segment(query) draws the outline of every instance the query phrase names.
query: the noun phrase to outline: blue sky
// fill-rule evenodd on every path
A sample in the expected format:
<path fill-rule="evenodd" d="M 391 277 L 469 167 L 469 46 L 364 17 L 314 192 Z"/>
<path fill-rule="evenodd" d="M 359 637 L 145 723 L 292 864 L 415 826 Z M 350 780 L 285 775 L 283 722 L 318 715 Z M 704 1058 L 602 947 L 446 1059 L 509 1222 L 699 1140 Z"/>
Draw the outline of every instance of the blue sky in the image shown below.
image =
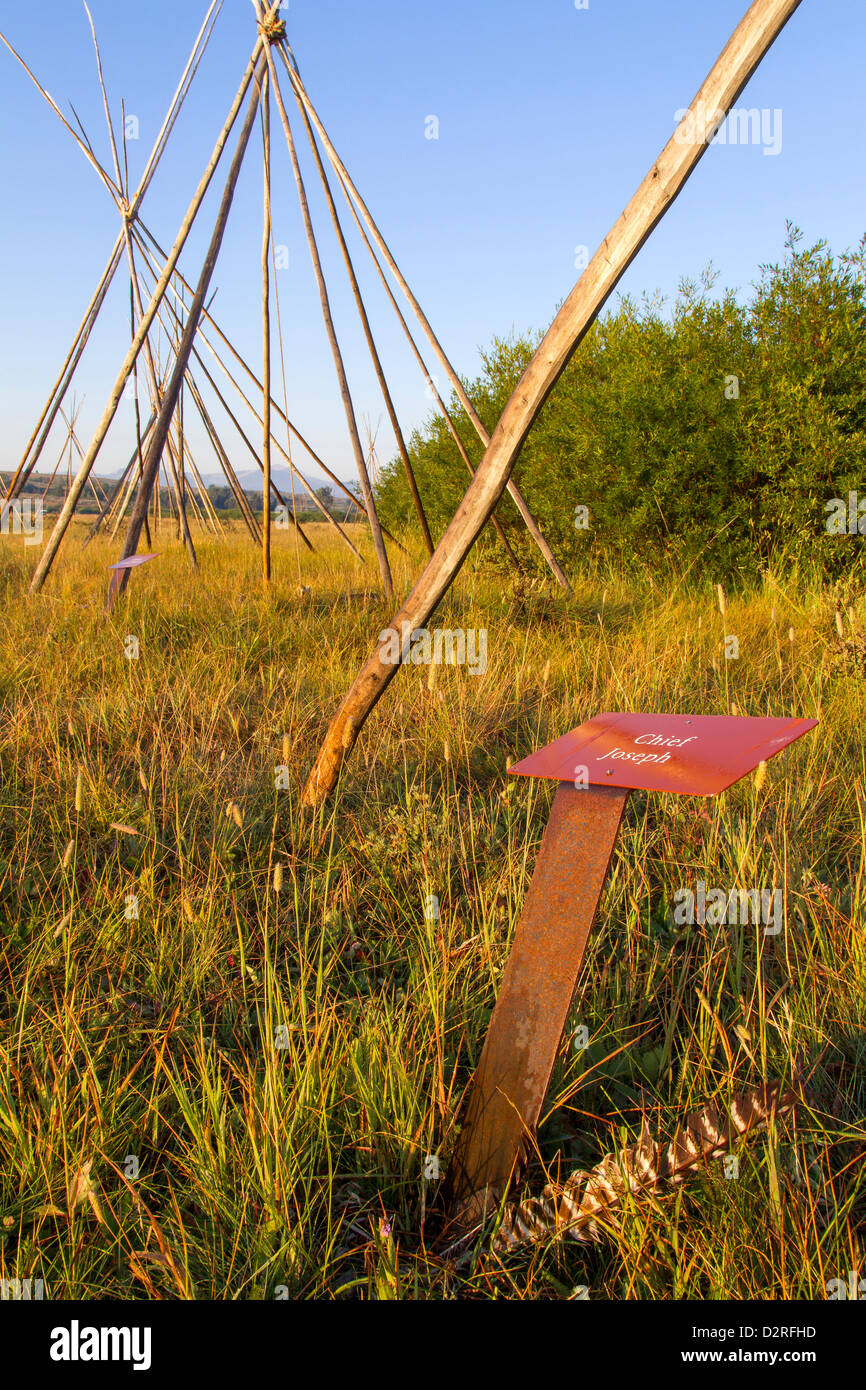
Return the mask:
<path fill-rule="evenodd" d="M 291 0 L 284 17 L 311 98 L 459 372 L 476 375 L 480 349 L 497 334 L 545 328 L 576 278 L 575 248 L 596 248 L 673 130 L 675 110 L 687 106 L 745 9 L 745 0 L 593 0 L 579 11 L 572 0 L 440 0 L 433 6 L 382 0 Z M 866 7 L 861 0 L 804 0 L 737 104 L 781 112 L 781 149 L 768 155 L 759 143 L 712 147 L 622 283 L 621 292 L 675 294 L 678 282 L 713 261 L 723 284 L 747 293 L 760 264 L 782 257 L 786 217 L 839 250 L 855 245 L 866 228 L 862 102 Z M 0 410 L 3 420 L 0 469 L 16 465 L 119 230 L 116 210 L 94 174 L 9 53 L 0 48 Z M 290 415 L 341 477 L 355 473 L 285 148 L 275 117 L 273 155 L 275 238 L 289 249 L 289 267 L 279 272 Z M 153 0 L 135 7 L 91 0 L 112 105 L 138 117 L 141 138 L 129 144 L 131 178 L 136 183 L 207 7 L 203 0 Z M 226 0 L 212 42 L 142 212 L 163 246 L 171 243 L 238 85 L 256 34 L 250 0 Z M 0 27 L 67 114 L 72 101 L 104 163 L 110 159 L 86 16 L 76 0 L 53 0 L 27 7 L 2 1 Z M 260 362 L 261 147 L 254 133 L 217 272 L 214 312 L 256 368 Z M 358 415 L 385 416 L 309 160 L 305 172 Z M 75 382 L 84 402 L 79 431 L 86 445 L 104 406 L 128 340 L 128 289 L 121 272 Z M 432 406 L 377 283 L 356 254 L 376 335 L 406 433 L 421 423 Z M 214 181 L 180 265 L 188 278 L 197 279 L 228 161 Z M 114 472 L 132 449 L 132 412 L 123 405 L 102 454 L 98 472 Z M 239 468 L 251 462 L 227 425 L 224 438 Z M 390 457 L 393 439 L 384 421 L 379 433 L 380 454 Z M 215 462 L 195 436 L 202 471 L 216 473 Z M 439 139 L 425 136 L 429 116 L 438 117 Z M 53 468 L 60 438 L 44 455 Z"/>

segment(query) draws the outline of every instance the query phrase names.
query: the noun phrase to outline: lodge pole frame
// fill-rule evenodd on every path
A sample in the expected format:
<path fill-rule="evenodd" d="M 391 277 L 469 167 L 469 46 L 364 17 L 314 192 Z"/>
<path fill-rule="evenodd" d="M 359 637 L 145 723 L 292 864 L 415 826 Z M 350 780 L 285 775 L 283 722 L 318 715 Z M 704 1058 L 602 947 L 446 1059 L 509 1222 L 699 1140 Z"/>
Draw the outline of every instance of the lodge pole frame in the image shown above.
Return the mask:
<path fill-rule="evenodd" d="M 31 595 L 39 592 L 44 584 L 87 479 L 115 415 L 125 386 L 157 311 L 233 128 L 251 82 L 261 53 L 262 41 L 259 37 L 244 74 L 239 88 L 205 171 L 195 192 L 153 296 L 125 358 L 99 424 L 62 510 L 35 569 L 30 588 Z"/>
<path fill-rule="evenodd" d="M 273 93 L 284 132 L 299 199 L 308 247 L 319 294 L 321 309 L 333 360 L 351 444 L 359 477 L 383 587 L 387 598 L 393 598 L 393 579 L 366 467 L 345 367 L 332 315 L 327 287 L 294 138 L 277 76 L 270 42 L 266 41 L 265 50 Z"/>

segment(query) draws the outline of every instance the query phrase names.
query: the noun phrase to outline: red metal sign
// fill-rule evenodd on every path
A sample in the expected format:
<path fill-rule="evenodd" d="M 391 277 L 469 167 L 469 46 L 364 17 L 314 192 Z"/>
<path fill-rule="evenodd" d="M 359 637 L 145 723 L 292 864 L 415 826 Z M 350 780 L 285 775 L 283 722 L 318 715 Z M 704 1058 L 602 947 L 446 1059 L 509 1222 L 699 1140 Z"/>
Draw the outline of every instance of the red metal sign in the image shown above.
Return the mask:
<path fill-rule="evenodd" d="M 631 713 L 602 713 L 510 768 L 511 774 L 568 781 L 576 785 L 610 786 L 685 794 L 714 795 L 721 792 L 817 725 L 818 720 L 799 718 L 769 718 Z"/>

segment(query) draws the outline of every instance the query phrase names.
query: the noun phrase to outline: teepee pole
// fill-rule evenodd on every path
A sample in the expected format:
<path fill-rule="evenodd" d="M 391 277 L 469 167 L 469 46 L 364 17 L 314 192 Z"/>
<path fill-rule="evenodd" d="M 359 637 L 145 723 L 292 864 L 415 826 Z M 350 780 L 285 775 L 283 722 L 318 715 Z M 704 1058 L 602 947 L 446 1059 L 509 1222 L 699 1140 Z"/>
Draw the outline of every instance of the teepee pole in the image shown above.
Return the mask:
<path fill-rule="evenodd" d="M 41 455 L 75 371 L 87 345 L 101 308 L 122 258 L 123 239 L 120 235 L 104 272 L 77 332 L 57 379 L 37 422 L 20 462 L 6 490 L 6 500 L 11 500 L 32 474 Z"/>
<path fill-rule="evenodd" d="M 240 134 L 225 186 L 216 222 L 195 295 L 191 304 L 169 383 L 164 395 L 145 461 L 143 473 L 124 544 L 122 559 L 131 558 L 136 552 L 147 508 L 149 493 L 158 474 L 160 462 L 202 311 L 223 239 L 244 156 L 246 152 L 259 104 L 259 88 L 254 84 L 246 118 Z M 109 612 L 117 598 L 124 591 L 130 575 L 128 569 L 120 571 L 120 579 L 112 584 L 107 602 Z M 166 266 L 160 281 L 160 300 L 164 296 L 173 267 Z M 158 300 L 154 308 L 154 317 L 159 306 Z"/>
<path fill-rule="evenodd" d="M 340 168 L 333 166 L 352 217 L 365 245 L 423 376 L 444 419 L 470 477 L 474 476 L 474 468 L 453 419 L 423 358 L 370 240 L 370 234 L 361 219 Z M 513 567 L 520 573 L 520 563 L 495 512 L 490 518 L 490 522 Z M 299 94 L 294 92 L 299 106 L 306 117 L 306 109 L 300 99 Z"/>
<path fill-rule="evenodd" d="M 172 434 L 170 421 L 165 443 L 165 449 L 163 459 L 163 468 L 167 457 L 169 467 L 165 470 L 168 476 L 170 500 L 173 496 L 172 508 L 176 524 L 176 539 L 181 540 L 189 530 L 184 511 L 180 486 L 179 463 L 175 441 Z M 197 568 L 197 557 L 193 563 Z M 190 533 L 190 545 L 193 539 Z M 174 414 L 176 419 L 177 407 Z"/>
<path fill-rule="evenodd" d="M 754 0 L 712 69 L 685 116 L 560 309 L 509 400 L 471 485 L 429 564 L 390 625 L 398 633 L 423 627 L 449 588 L 504 490 L 509 474 L 535 419 L 572 355 L 621 278 L 697 166 L 716 128 L 716 113 L 724 117 L 797 7 L 801 0 Z M 317 806 L 333 792 L 343 762 L 365 721 L 400 666 L 382 657 L 387 645 L 382 641 L 362 668 L 339 707 L 305 786 L 304 801 Z"/>
<path fill-rule="evenodd" d="M 68 443 L 68 467 L 70 481 L 73 452 L 73 448 L 80 459 L 84 457 L 84 451 L 77 434 L 76 429 L 77 420 L 83 406 L 83 400 L 75 409 L 75 397 L 73 397 L 73 414 L 71 420 L 62 408 L 60 413 L 69 430 Z M 104 505 L 105 495 L 99 484 L 95 474 L 91 474 L 88 482 L 98 509 Z"/>
<path fill-rule="evenodd" d="M 82 544 L 82 552 L 97 533 L 105 519 L 111 515 L 128 478 L 130 471 L 134 466 L 137 460 L 137 454 L 135 454 L 120 476 L 112 490 L 108 495 Z"/>
<path fill-rule="evenodd" d="M 326 522 L 334 528 L 355 557 L 363 562 L 363 557 L 320 501 L 311 485 L 276 436 L 272 434 L 271 441 L 288 464 L 293 476 L 301 483 Z M 271 411 L 279 416 L 319 468 L 348 497 L 352 497 L 346 487 L 313 450 L 272 396 Z M 198 336 L 259 425 L 263 425 L 263 420 L 204 330 L 200 328 Z M 263 384 L 208 311 L 204 310 L 202 315 L 231 355 L 243 370 L 257 391 L 263 392 Z M 261 462 L 220 391 L 195 345 L 192 353 L 230 419 L 260 466 Z M 141 235 L 136 232 L 136 241 L 152 275 L 156 278 L 154 263 Z M 162 307 L 178 322 L 178 314 L 167 296 Z M 142 227 L 157 254 L 164 259 L 164 253 L 152 235 Z M 185 311 L 185 300 L 172 282 L 171 293 Z M 184 290 L 192 292 L 184 277 L 177 270 L 174 277 Z M 270 488 L 281 504 L 286 505 L 273 480 Z M 311 550 L 315 547 L 301 531 L 304 540 Z M 300 524 L 293 519 L 297 528 L 301 532 Z M 384 534 L 393 539 L 384 527 Z"/>
<path fill-rule="evenodd" d="M 108 535 L 109 542 L 114 539 L 127 512 L 133 496 L 136 484 L 136 476 L 134 472 L 129 475 L 122 495 L 109 517 L 110 529 Z"/>
<path fill-rule="evenodd" d="M 263 386 L 263 433 L 262 456 L 263 485 L 262 542 L 262 578 L 266 589 L 271 583 L 271 512 L 270 499 L 271 477 L 271 347 L 269 262 L 272 219 L 271 215 L 270 108 L 269 71 L 263 74 L 261 103 L 262 109 L 263 160 L 264 180 L 262 264 Z"/>
<path fill-rule="evenodd" d="M 98 83 L 100 88 L 115 176 L 114 185 L 94 157 L 92 161 L 111 192 L 117 187 L 116 200 L 123 219 L 123 233 L 130 278 L 130 290 L 139 320 L 144 317 L 127 207 L 128 189 L 121 166 L 105 82 L 99 45 L 94 24 L 87 0 L 83 1 L 91 32 L 96 61 Z M 173 488 L 178 534 L 182 534 L 194 569 L 198 564 L 193 540 L 189 527 L 182 492 L 182 486 L 173 450 L 169 441 L 168 456 L 169 505 Z M 150 381 L 151 398 L 154 409 L 159 410 L 159 393 L 150 339 L 146 337 L 143 345 L 146 365 Z M 127 167 L 125 130 L 123 137 L 124 163 Z"/>
<path fill-rule="evenodd" d="M 209 518 L 206 512 L 203 512 L 193 487 L 188 485 L 186 491 L 190 505 L 194 513 L 201 532 L 207 536 L 212 530 L 212 526 Z"/>
<path fill-rule="evenodd" d="M 326 521 L 338 531 L 345 542 L 359 560 L 363 558 L 321 502 L 311 485 L 276 435 L 272 435 L 272 444 L 279 452 L 293 474 L 307 491 L 311 499 Z M 271 411 L 280 417 L 314 463 L 350 501 L 355 502 L 348 488 L 324 462 L 272 397 L 271 402 Z M 258 424 L 262 425 L 262 418 L 205 333 L 201 332 L 200 337 L 223 372 L 251 413 Z M 246 372 L 254 386 L 261 388 L 261 383 L 242 358 L 226 340 L 229 350 Z M 219 391 L 199 354 L 194 353 L 214 390 Z M 390 532 L 382 526 L 383 535 L 397 544 Z M 227 413 L 232 414 L 223 401 Z"/>
<path fill-rule="evenodd" d="M 259 468 L 264 473 L 263 463 L 254 446 L 238 421 L 213 378 L 197 349 L 193 343 L 191 355 L 199 365 L 218 401 Z M 170 341 L 176 345 L 184 323 L 167 296 L 160 310 L 160 320 Z M 291 517 L 296 531 L 307 548 L 312 552 L 315 548 L 295 517 Z M 270 481 L 270 491 L 280 504 L 288 509 L 284 499 L 273 477 Z M 198 389 L 189 366 L 186 375 L 187 382 L 191 389 Z M 151 274 L 155 273 L 146 251 L 141 250 Z M 171 316 L 174 326 L 163 323 L 163 316 L 166 312 Z M 200 329 L 198 337 L 203 337 Z"/>
<path fill-rule="evenodd" d="M 224 530 L 205 486 L 187 439 L 185 448 L 186 454 L 199 496 L 206 520 L 213 534 L 216 535 L 218 531 L 225 535 Z M 190 495 L 193 496 L 193 491 L 190 487 Z"/>
<path fill-rule="evenodd" d="M 41 500 L 44 502 L 51 487 L 56 477 L 64 458 L 67 454 L 68 446 L 68 437 L 63 443 L 56 463 L 41 496 Z"/>
<path fill-rule="evenodd" d="M 184 418 L 184 387 L 182 382 L 178 400 L 178 405 L 175 418 L 177 431 L 176 448 L 178 459 L 179 479 L 181 491 L 182 507 L 185 511 L 188 492 L 186 474 Z"/>
<path fill-rule="evenodd" d="M 193 354 L 220 404 L 258 467 L 264 475 L 264 467 L 263 462 L 256 449 L 229 406 L 195 348 Z M 270 477 L 269 495 L 275 496 L 279 504 L 288 510 L 288 506 L 273 477 Z M 292 517 L 297 533 L 310 551 L 315 549 L 299 523 Z M 278 445 L 278 441 L 272 440 Z"/>
<path fill-rule="evenodd" d="M 356 227 L 367 248 L 380 280 L 423 376 L 427 382 L 470 477 L 474 477 L 475 470 L 452 417 L 428 369 L 386 275 L 375 252 L 368 232 L 338 173 L 347 203 Z M 495 512 L 491 515 L 490 523 L 515 569 L 520 573 L 521 565 Z"/>
<path fill-rule="evenodd" d="M 180 522 L 177 510 L 176 495 L 173 478 L 166 460 L 171 458 L 170 431 L 160 461 L 158 477 L 162 476 L 166 487 L 167 514 L 170 521 L 174 523 L 175 538 L 180 539 Z"/>
<path fill-rule="evenodd" d="M 288 452 L 284 449 L 277 436 L 271 435 L 271 441 L 287 463 L 293 476 L 298 479 L 325 520 L 331 524 L 357 559 L 363 561 L 363 557 L 328 512 L 317 496 L 312 486 L 300 471 Z M 256 450 L 219 388 L 198 350 L 194 346 L 193 355 L 223 409 L 260 469 L 264 466 Z M 206 344 L 228 379 L 252 414 L 257 424 L 263 427 L 263 419 L 236 380 L 208 342 L 204 334 L 200 333 L 200 337 Z M 283 507 L 287 505 L 272 477 L 271 491 Z M 315 549 L 293 516 L 295 527 L 310 550 Z"/>
<path fill-rule="evenodd" d="M 124 469 L 114 489 L 108 496 L 99 515 L 90 530 L 82 545 L 82 549 L 86 548 L 89 543 L 97 533 L 105 519 L 111 514 L 127 480 L 129 474 L 139 460 L 139 450 L 138 443 L 129 461 Z M 155 422 L 156 416 L 153 411 L 141 439 L 146 439 Z"/>
<path fill-rule="evenodd" d="M 347 487 L 316 452 L 272 395 L 271 412 L 280 418 L 316 466 L 355 506 L 357 502 Z M 233 359 L 243 371 L 257 393 L 263 392 L 263 384 L 208 310 L 204 309 L 202 317 Z M 203 327 L 198 336 L 260 424 L 261 418 L 218 353 Z M 165 262 L 165 253 L 153 235 L 140 219 L 134 233 L 139 248 L 147 260 L 152 274 L 156 273 L 143 239 L 145 235 L 156 253 Z M 303 485 L 311 492 L 310 488 L 288 454 L 282 448 L 276 436 L 272 436 L 272 442 L 280 451 Z M 177 268 L 173 277 L 187 293 L 192 293 L 191 287 Z M 183 297 L 172 282 L 171 293 L 185 309 Z M 398 544 L 388 530 L 382 526 L 383 535 Z M 200 355 L 194 351 L 197 360 L 201 361 Z"/>
<path fill-rule="evenodd" d="M 374 220 L 326 132 L 306 92 L 296 65 L 289 62 L 285 44 L 279 44 L 278 50 L 298 99 L 313 122 L 328 156 L 347 194 L 350 190 L 370 232 L 417 317 L 457 396 L 485 448 L 489 443 L 489 436 L 468 396 L 458 375 L 443 349 L 420 305 L 399 268 Z M 570 594 L 574 591 L 516 485 L 509 479 L 508 491 L 533 539 L 562 589 Z"/>
<path fill-rule="evenodd" d="M 385 594 L 390 598 L 393 594 L 393 582 L 387 554 L 368 476 L 343 359 L 332 317 L 328 293 L 294 140 L 276 74 L 270 43 L 266 42 L 265 49 L 271 80 L 271 84 L 284 132 L 297 188 L 310 255 L 319 292 L 321 308 L 337 376 L 347 424 Z"/>
<path fill-rule="evenodd" d="M 201 531 L 207 532 L 207 528 L 203 520 L 202 515 L 193 490 L 187 486 L 183 474 L 178 474 L 181 478 L 181 485 L 182 505 L 185 512 L 191 512 Z M 179 463 L 180 460 L 179 446 L 177 438 L 174 439 L 174 448 Z"/>
<path fill-rule="evenodd" d="M 56 418 L 57 411 L 68 389 L 122 257 L 123 232 L 118 237 L 105 269 L 56 382 L 34 430 L 7 494 L 10 499 L 34 469 Z M 130 219 L 134 220 L 151 182 L 213 31 L 223 0 L 212 0 L 156 140 L 129 211 Z M 0 39 L 10 51 L 102 177 L 108 178 L 66 121 L 59 109 L 21 57 L 1 33 Z M 35 455 L 30 455 L 39 434 Z"/>
<path fill-rule="evenodd" d="M 187 373 L 186 384 L 200 418 L 216 454 L 220 466 L 233 493 L 235 493 L 234 485 L 226 473 L 223 463 L 224 451 L 217 435 L 215 427 L 209 416 L 190 376 Z M 191 452 L 187 446 L 188 455 L 206 513 L 209 515 L 214 533 L 218 531 L 225 536 L 225 529 L 213 505 Z"/>
<path fill-rule="evenodd" d="M 86 0 L 82 0 L 90 26 L 96 59 L 97 71 L 115 174 L 115 182 L 122 192 L 121 213 L 123 220 L 123 231 L 130 277 L 130 290 L 139 320 L 144 316 L 126 201 L 128 197 L 128 175 L 122 171 L 104 78 L 100 51 L 94 24 Z M 169 499 L 171 507 L 171 491 L 173 487 L 178 537 L 182 535 L 194 569 L 198 564 L 196 553 L 186 514 L 182 482 L 169 436 L 168 442 L 169 476 Z M 149 335 L 143 345 L 154 409 L 159 409 L 159 391 Z M 124 169 L 128 171 L 125 127 L 123 135 Z"/>
<path fill-rule="evenodd" d="M 327 175 L 310 121 L 303 104 L 298 100 L 298 107 L 315 161 L 349 278 L 370 355 L 393 431 L 428 554 L 433 555 L 434 546 L 406 444 L 377 348 L 353 263 L 346 241 Z"/>
<path fill-rule="evenodd" d="M 189 381 L 189 369 L 178 396 L 178 408 L 175 414 L 178 426 L 178 440 L 177 445 L 179 462 L 178 467 L 183 499 L 186 499 L 186 465 L 187 461 L 199 488 L 199 497 L 204 508 L 204 528 L 209 528 L 212 533 L 217 535 L 217 527 L 222 527 L 196 467 L 196 462 L 189 447 L 189 441 L 183 430 L 183 397 Z M 172 308 L 170 300 L 166 295 L 158 313 L 158 320 L 174 350 L 177 355 L 183 329 L 183 322 Z M 195 491 L 189 487 L 189 498 L 202 524 L 202 509 L 197 505 Z M 163 316 L 165 309 L 170 310 L 175 323 L 175 331 L 168 325 L 163 324 Z M 146 253 L 141 250 L 148 271 L 151 268 Z"/>
<path fill-rule="evenodd" d="M 184 469 L 187 462 L 200 495 L 197 503 L 194 488 L 190 485 L 187 490 L 187 494 L 203 529 L 210 530 L 212 534 L 217 534 L 217 529 L 222 530 L 214 509 L 197 468 L 188 438 L 184 435 L 183 442 Z M 188 387 L 188 373 L 184 387 Z"/>
<path fill-rule="evenodd" d="M 197 569 L 198 563 L 196 553 L 186 514 L 183 496 L 181 469 L 175 457 L 174 451 L 169 442 L 168 452 L 170 468 L 169 481 L 174 490 L 178 516 L 178 524 L 193 567 Z M 139 321 L 143 318 L 144 313 L 135 261 L 133 242 L 128 222 L 124 221 L 124 228 L 126 239 L 132 291 Z M 156 369 L 149 337 L 147 336 L 143 345 L 153 407 L 158 412 L 161 404 Z"/>
<path fill-rule="evenodd" d="M 363 563 L 363 557 L 323 504 L 310 483 L 277 437 L 272 434 L 271 442 L 289 466 L 293 480 L 297 479 L 305 489 L 314 505 L 324 518 L 336 531 L 347 547 L 357 559 Z M 262 463 L 252 443 L 222 394 L 198 351 L 194 349 L 195 358 L 228 417 L 260 468 Z M 263 427 L 263 419 L 219 357 L 217 361 L 259 425 Z M 283 506 L 287 505 L 272 478 L 271 489 Z M 303 532 L 299 523 L 293 518 L 294 523 L 310 549 L 314 548 Z"/>
<path fill-rule="evenodd" d="M 133 400 L 138 471 L 139 478 L 143 470 L 143 448 L 141 430 L 141 416 L 138 383 L 138 362 L 133 365 L 132 378 Z M 129 298 L 130 332 L 131 340 L 135 335 L 136 320 L 135 297 L 132 283 L 130 279 Z M 155 422 L 158 406 L 158 392 L 157 397 L 152 400 L 151 413 L 151 421 Z M 146 528 L 147 544 L 152 547 L 152 540 L 148 521 Z"/>
<path fill-rule="evenodd" d="M 248 501 L 233 468 L 213 422 L 201 396 L 191 379 L 189 379 L 190 391 L 227 481 L 252 539 L 257 548 L 261 548 L 262 540 L 261 531 L 249 506 Z"/>
<path fill-rule="evenodd" d="M 117 410 L 127 380 L 149 330 L 208 188 L 253 77 L 263 43 L 259 38 L 222 131 L 183 222 L 154 294 L 125 359 L 96 432 L 74 482 L 72 490 L 60 514 L 34 572 L 30 593 L 36 593 L 42 588 L 67 528 L 76 504 Z"/>

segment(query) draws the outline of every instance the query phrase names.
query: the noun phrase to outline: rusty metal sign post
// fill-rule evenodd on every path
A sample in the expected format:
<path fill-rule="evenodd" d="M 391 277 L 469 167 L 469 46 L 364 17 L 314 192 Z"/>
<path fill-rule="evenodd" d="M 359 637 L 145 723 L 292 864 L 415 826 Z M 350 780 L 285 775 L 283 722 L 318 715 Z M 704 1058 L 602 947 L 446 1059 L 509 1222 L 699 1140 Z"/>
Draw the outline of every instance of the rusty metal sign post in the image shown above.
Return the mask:
<path fill-rule="evenodd" d="M 524 1168 L 553 1071 L 625 807 L 632 789 L 707 796 L 718 794 L 818 724 L 814 719 L 605 713 L 598 716 L 509 769 L 513 775 L 556 779 L 559 785 L 476 1072 L 444 1188 L 444 1207 L 449 1226 L 469 1227 L 496 1208 L 508 1186 Z"/>

